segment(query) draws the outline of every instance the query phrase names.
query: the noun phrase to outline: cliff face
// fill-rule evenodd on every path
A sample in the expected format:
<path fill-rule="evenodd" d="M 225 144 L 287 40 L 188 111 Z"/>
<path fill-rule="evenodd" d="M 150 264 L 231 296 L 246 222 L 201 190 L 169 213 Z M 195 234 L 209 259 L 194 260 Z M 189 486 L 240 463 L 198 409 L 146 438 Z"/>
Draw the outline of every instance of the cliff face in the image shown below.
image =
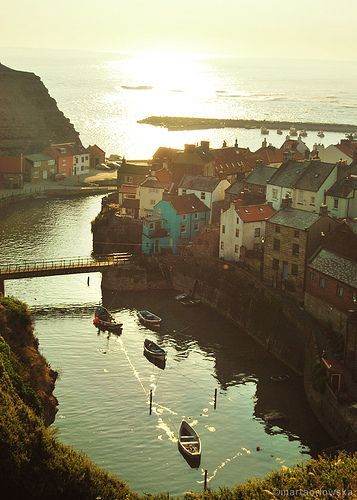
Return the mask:
<path fill-rule="evenodd" d="M 17 71 L 0 64 L 0 155 L 13 155 L 21 153 L 28 154 L 41 151 L 51 143 L 62 143 L 71 142 L 80 143 L 79 134 L 70 122 L 58 108 L 56 102 L 50 95 L 39 77 L 32 73 Z"/>

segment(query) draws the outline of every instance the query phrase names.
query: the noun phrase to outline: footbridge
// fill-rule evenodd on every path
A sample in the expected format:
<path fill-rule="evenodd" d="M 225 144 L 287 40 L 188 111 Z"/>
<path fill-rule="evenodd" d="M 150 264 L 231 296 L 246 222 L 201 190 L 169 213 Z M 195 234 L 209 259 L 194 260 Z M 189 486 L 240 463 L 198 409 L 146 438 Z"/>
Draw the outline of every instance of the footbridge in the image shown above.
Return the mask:
<path fill-rule="evenodd" d="M 5 280 L 9 280 L 35 277 L 85 273 L 100 272 L 111 268 L 126 265 L 131 259 L 132 255 L 128 253 L 116 253 L 95 258 L 85 257 L 74 257 L 68 258 L 47 260 L 27 261 L 16 263 L 0 263 L 0 294 L 5 294 Z"/>

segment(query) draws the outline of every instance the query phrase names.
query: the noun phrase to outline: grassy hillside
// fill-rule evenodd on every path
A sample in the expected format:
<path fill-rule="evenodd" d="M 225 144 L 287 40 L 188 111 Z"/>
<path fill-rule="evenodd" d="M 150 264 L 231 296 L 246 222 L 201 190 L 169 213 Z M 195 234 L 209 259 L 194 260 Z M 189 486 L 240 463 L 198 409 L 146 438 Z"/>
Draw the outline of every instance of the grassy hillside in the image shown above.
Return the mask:
<path fill-rule="evenodd" d="M 75 451 L 72 447 L 61 444 L 51 429 L 45 426 L 43 402 L 37 391 L 42 391 L 41 377 L 47 377 L 42 356 L 37 359 L 35 355 L 37 343 L 33 336 L 31 317 L 25 305 L 16 300 L 0 297 L 0 484 L 1 499 L 89 500 L 138 499 L 138 495 L 130 491 L 125 483 L 96 466 L 82 453 Z M 222 489 L 216 492 L 208 491 L 202 494 L 187 493 L 184 499 L 265 499 L 278 498 L 285 495 L 277 491 L 295 490 L 318 491 L 345 490 L 350 493 L 354 487 L 357 496 L 355 480 L 357 476 L 357 460 L 351 456 L 341 455 L 337 458 L 312 460 L 306 464 L 292 468 L 285 468 L 271 474 L 264 479 L 251 481 L 230 489 Z M 166 494 L 145 498 L 160 499 L 174 498 Z M 36 373 L 34 382 L 31 373 Z M 357 498 L 350 494 L 346 498 Z M 322 493 L 319 497 L 328 495 Z M 338 498 L 337 492 L 333 497 Z"/>

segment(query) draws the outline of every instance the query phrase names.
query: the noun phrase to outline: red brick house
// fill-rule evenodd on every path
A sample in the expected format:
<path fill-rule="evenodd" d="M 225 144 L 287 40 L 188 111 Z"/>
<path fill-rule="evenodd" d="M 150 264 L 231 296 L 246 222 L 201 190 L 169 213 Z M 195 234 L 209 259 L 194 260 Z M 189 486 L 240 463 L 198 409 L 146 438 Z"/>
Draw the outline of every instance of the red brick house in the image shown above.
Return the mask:
<path fill-rule="evenodd" d="M 14 157 L 0 156 L 0 189 L 6 189 L 23 188 L 23 161 L 22 157 Z"/>
<path fill-rule="evenodd" d="M 51 144 L 51 146 L 45 149 L 44 153 L 49 156 L 53 158 L 56 162 L 57 168 L 57 173 L 66 175 L 67 176 L 71 176 L 73 172 L 74 150 L 74 143 L 68 143 L 64 144 Z"/>
<path fill-rule="evenodd" d="M 90 168 L 94 168 L 99 164 L 105 163 L 105 151 L 95 144 L 96 145 L 92 145 L 88 146 L 87 151 L 89 153 L 90 157 Z"/>

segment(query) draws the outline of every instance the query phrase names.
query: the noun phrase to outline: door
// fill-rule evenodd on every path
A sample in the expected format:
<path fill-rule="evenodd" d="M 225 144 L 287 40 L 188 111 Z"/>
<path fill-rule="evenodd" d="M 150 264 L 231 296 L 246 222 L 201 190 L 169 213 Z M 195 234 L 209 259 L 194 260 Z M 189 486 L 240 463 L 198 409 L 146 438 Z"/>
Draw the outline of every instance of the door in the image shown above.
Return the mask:
<path fill-rule="evenodd" d="M 288 263 L 284 261 L 283 262 L 282 276 L 283 280 L 287 280 L 288 276 Z"/>
<path fill-rule="evenodd" d="M 47 180 L 48 174 L 47 170 L 43 170 L 42 175 L 43 173 L 43 180 Z"/>

